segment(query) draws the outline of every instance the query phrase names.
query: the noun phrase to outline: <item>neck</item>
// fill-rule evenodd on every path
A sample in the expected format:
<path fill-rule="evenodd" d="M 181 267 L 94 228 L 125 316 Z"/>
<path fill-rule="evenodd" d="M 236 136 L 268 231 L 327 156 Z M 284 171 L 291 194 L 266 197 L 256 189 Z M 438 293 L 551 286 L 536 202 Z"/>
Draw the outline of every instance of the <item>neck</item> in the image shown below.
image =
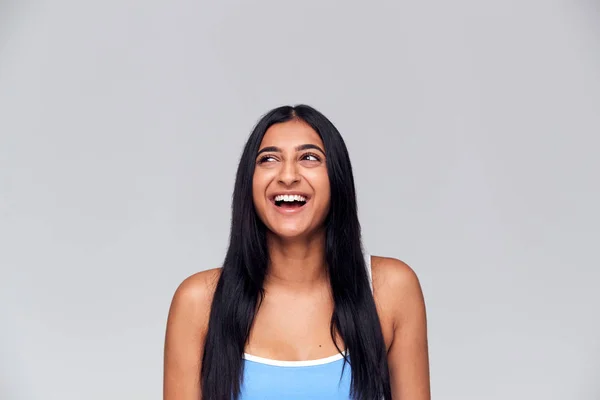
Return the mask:
<path fill-rule="evenodd" d="M 269 250 L 270 262 L 267 275 L 265 281 L 265 286 L 269 286 L 274 285 L 291 287 L 299 289 L 304 288 L 312 288 L 318 285 L 328 282 L 325 255 L 325 235 L 324 232 L 309 238 L 289 240 L 270 234 L 266 237 Z"/>

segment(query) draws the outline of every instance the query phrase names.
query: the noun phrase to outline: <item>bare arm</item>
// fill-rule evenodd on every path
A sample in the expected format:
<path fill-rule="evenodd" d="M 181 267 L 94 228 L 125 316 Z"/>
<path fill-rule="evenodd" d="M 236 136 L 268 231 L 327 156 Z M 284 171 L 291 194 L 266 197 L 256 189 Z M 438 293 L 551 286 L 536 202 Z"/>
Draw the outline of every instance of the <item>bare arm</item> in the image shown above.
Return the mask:
<path fill-rule="evenodd" d="M 388 352 L 388 362 L 390 373 L 392 396 L 394 400 L 430 400 L 430 383 L 426 311 L 421 287 L 417 276 L 411 268 L 401 261 L 391 258 L 382 259 L 381 268 L 386 278 L 385 300 L 393 317 L 393 336 L 391 345 Z"/>
<path fill-rule="evenodd" d="M 201 362 L 210 312 L 210 308 L 219 270 L 214 269 L 195 274 L 183 281 L 174 294 L 169 312 L 165 337 L 164 360 L 163 400 L 199 400 L 201 392 L 200 383 Z"/>

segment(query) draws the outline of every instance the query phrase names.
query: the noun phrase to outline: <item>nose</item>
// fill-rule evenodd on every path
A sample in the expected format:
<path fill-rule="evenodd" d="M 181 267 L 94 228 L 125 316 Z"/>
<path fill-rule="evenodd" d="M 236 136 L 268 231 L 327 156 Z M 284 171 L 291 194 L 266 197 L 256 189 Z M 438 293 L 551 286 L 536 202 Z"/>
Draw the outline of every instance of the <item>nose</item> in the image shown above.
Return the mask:
<path fill-rule="evenodd" d="M 278 178 L 279 182 L 287 186 L 291 185 L 298 182 L 300 180 L 298 172 L 296 163 L 292 161 L 284 162 L 280 170 Z"/>

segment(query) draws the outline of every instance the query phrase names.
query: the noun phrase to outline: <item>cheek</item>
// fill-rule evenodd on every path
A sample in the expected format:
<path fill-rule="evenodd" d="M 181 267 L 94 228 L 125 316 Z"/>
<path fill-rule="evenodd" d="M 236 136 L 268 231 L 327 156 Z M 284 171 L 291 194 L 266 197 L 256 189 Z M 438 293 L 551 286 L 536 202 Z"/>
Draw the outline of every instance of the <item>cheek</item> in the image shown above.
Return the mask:
<path fill-rule="evenodd" d="M 252 188 L 253 200 L 255 207 L 259 213 L 265 208 L 265 194 L 267 186 L 269 182 L 268 177 L 263 174 L 259 173 L 255 173 L 253 177 L 252 184 Z"/>
<path fill-rule="evenodd" d="M 264 193 L 264 190 L 261 190 L 261 184 L 260 179 L 255 176 L 253 179 L 252 184 L 252 188 L 253 200 L 255 204 L 255 206 L 258 206 L 260 201 L 261 195 L 260 197 L 261 191 Z"/>
<path fill-rule="evenodd" d="M 318 201 L 323 205 L 329 205 L 330 201 L 330 182 L 326 173 L 322 173 L 313 176 L 311 181 L 315 190 L 318 194 L 320 200 Z"/>

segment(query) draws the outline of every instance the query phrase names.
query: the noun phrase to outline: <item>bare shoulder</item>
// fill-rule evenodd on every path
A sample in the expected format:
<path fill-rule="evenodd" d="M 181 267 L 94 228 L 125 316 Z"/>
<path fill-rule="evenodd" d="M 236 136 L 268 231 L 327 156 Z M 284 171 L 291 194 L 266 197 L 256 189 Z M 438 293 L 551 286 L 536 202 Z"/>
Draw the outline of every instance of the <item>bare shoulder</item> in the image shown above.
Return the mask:
<path fill-rule="evenodd" d="M 429 368 L 427 328 L 427 320 L 424 299 L 419 280 L 414 270 L 401 260 L 383 257 L 372 257 L 372 269 L 375 300 L 381 313 L 384 337 L 387 337 L 388 353 L 388 363 L 393 398 L 430 400 Z"/>
<path fill-rule="evenodd" d="M 372 269 L 374 292 L 377 301 L 386 312 L 394 316 L 395 322 L 399 322 L 411 309 L 424 307 L 424 300 L 421 285 L 418 277 L 414 270 L 407 264 L 399 259 L 387 257 L 376 256 L 372 256 Z"/>
<path fill-rule="evenodd" d="M 396 258 L 376 256 L 372 256 L 372 268 L 374 284 L 377 284 L 377 289 L 384 291 L 395 291 L 400 289 L 407 290 L 413 290 L 420 286 L 419 280 L 414 270 L 406 263 Z"/>
<path fill-rule="evenodd" d="M 188 323 L 202 324 L 203 322 L 207 323 L 214 294 L 219 277 L 221 272 L 221 268 L 215 268 L 196 273 L 186 278 L 176 289 L 172 300 L 169 315 L 170 319 L 176 318 L 181 315 L 187 318 L 192 317 L 192 319 L 188 319 Z"/>
<path fill-rule="evenodd" d="M 200 398 L 200 385 L 199 380 L 204 343 L 209 322 L 211 306 L 221 269 L 217 268 L 196 273 L 185 279 L 175 290 L 168 315 L 164 351 L 164 399 Z"/>
<path fill-rule="evenodd" d="M 204 300 L 211 300 L 219 278 L 221 272 L 221 268 L 215 268 L 195 273 L 183 280 L 176 290 L 174 296 L 174 300 L 178 300 L 186 303 Z"/>

